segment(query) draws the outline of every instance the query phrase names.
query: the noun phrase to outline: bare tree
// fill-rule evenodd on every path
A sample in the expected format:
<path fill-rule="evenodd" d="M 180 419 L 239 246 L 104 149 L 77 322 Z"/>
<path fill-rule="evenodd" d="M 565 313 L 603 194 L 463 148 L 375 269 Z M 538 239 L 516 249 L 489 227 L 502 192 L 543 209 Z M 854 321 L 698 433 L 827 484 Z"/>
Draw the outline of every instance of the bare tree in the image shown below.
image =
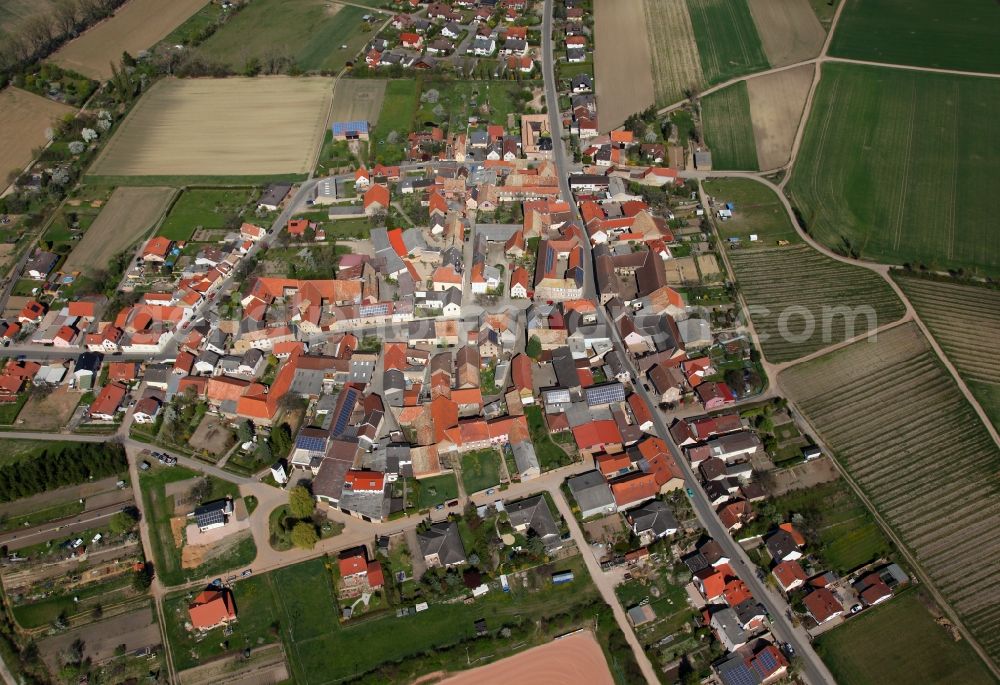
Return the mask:
<path fill-rule="evenodd" d="M 54 13 L 55 19 L 58 29 L 63 37 L 69 37 L 75 35 L 77 24 L 77 17 L 79 6 L 77 0 L 62 0 L 55 6 Z"/>

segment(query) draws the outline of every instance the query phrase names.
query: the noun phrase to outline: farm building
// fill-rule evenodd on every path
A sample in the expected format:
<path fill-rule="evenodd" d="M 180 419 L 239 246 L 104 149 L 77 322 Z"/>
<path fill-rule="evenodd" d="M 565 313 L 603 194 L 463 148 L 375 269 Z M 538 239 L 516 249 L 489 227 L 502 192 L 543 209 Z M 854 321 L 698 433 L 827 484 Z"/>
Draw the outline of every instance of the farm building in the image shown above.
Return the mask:
<path fill-rule="evenodd" d="M 355 121 L 341 122 L 334 122 L 331 126 L 331 130 L 334 140 L 369 140 L 369 130 L 370 126 L 368 121 L 360 120 Z"/>

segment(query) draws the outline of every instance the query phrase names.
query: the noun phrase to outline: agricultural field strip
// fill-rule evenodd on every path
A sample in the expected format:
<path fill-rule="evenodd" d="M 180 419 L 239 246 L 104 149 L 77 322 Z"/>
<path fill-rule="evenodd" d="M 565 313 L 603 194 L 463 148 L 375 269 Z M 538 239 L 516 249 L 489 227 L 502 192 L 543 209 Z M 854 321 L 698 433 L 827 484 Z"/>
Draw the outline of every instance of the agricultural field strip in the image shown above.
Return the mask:
<path fill-rule="evenodd" d="M 723 82 L 732 77 L 768 69 L 769 65 L 746 0 L 686 0 L 704 75 L 709 84 Z"/>
<path fill-rule="evenodd" d="M 895 527 L 936 584 L 961 615 L 973 614 L 984 598 L 981 583 L 992 575 L 988 564 L 975 565 L 985 550 L 995 548 L 1000 540 L 1000 531 L 989 525 L 989 514 L 997 509 L 997 501 L 983 502 L 984 497 L 997 497 L 997 485 L 990 486 L 991 467 L 1000 461 L 1000 453 L 954 385 L 947 383 L 943 368 L 931 351 L 906 350 L 889 364 L 876 353 L 873 361 L 857 358 L 863 349 L 858 343 L 830 356 L 846 355 L 859 366 L 840 375 L 827 368 L 826 378 L 819 380 L 803 366 L 782 373 L 794 398 L 799 390 L 808 396 L 798 403 L 889 522 Z M 962 463 L 949 470 L 950 482 L 942 487 L 933 485 L 940 475 L 940 454 L 961 454 Z M 1000 606 L 994 601 L 969 627 L 978 633 L 1000 620 Z M 888 449 L 881 441 L 877 447 L 867 438 L 875 432 L 896 436 Z M 906 332 L 893 330 L 879 342 L 890 347 Z M 907 480 L 905 484 L 884 477 L 893 468 Z M 938 428 L 932 431 L 906 432 L 910 426 Z M 983 641 L 996 657 L 996 641 Z M 923 503 L 915 515 L 913 504 L 915 498 Z M 849 404 L 855 418 L 842 410 Z M 898 402 L 898 396 L 910 398 L 910 402 Z M 940 421 L 943 413 L 949 417 L 947 422 Z"/>
<path fill-rule="evenodd" d="M 691 20 L 685 0 L 642 0 L 646 18 L 646 26 L 652 61 L 651 65 L 655 90 L 655 100 L 658 106 L 666 106 L 684 98 L 684 91 L 688 86 L 700 91 L 705 83 Z"/>
<path fill-rule="evenodd" d="M 988 183 L 1000 170 L 998 159 L 984 154 L 977 141 L 993 139 L 990 110 L 1000 99 L 1000 82 L 980 77 L 959 77 L 839 63 L 825 64 L 796 165 L 789 180 L 789 193 L 817 239 L 836 248 L 846 241 L 863 256 L 881 262 L 918 262 L 937 268 L 964 266 L 986 274 L 996 273 L 1000 265 L 1000 249 L 986 228 L 991 222 Z M 918 132 L 935 130 L 935 145 L 927 145 Z M 863 155 L 854 154 L 858 148 L 868 151 Z"/>
<path fill-rule="evenodd" d="M 1000 385 L 1000 365 L 996 362 L 1000 347 L 1000 292 L 981 287 L 951 284 L 914 278 L 901 277 L 896 280 L 947 355 L 962 375 L 971 380 Z M 976 335 L 967 335 L 966 331 L 976 331 Z"/>
<path fill-rule="evenodd" d="M 803 244 L 784 247 L 734 251 L 727 254 L 748 305 L 752 307 L 767 307 L 771 312 L 769 316 L 751 315 L 759 335 L 767 335 L 771 339 L 762 343 L 766 356 L 773 362 L 789 361 L 847 338 L 844 319 L 838 316 L 830 327 L 832 341 L 819 340 L 822 335 L 822 323 L 818 320 L 812 336 L 803 342 L 783 341 L 778 336 L 779 317 L 783 307 L 791 305 L 806 307 L 820 320 L 823 306 L 864 305 L 872 306 L 876 315 L 875 327 L 897 320 L 904 314 L 903 305 L 884 281 L 874 273 L 837 262 Z M 869 329 L 867 317 L 861 315 L 856 322 L 860 327 L 853 332 L 854 337 Z M 798 331 L 802 317 L 789 317 L 794 331 Z M 830 283 L 838 283 L 838 290 L 831 292 Z"/>
<path fill-rule="evenodd" d="M 255 78 L 160 80 L 140 100 L 98 157 L 88 173 L 96 175 L 163 175 L 196 176 L 307 173 L 324 137 L 327 116 L 332 98 L 332 79 L 319 77 L 262 77 Z M 171 111 L 171 117 L 164 117 L 164 111 Z"/>
<path fill-rule="evenodd" d="M 742 81 L 731 87 L 701 99 L 706 142 L 713 153 L 713 169 L 755 170 L 759 168 L 754 134 L 751 120 L 750 105 L 746 82 Z"/>

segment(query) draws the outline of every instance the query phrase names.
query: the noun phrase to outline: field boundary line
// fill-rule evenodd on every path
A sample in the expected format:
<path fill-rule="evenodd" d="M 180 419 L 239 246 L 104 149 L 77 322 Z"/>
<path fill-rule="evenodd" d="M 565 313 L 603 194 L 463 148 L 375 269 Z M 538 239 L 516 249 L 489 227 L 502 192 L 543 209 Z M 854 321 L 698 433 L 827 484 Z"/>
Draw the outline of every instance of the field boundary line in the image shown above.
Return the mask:
<path fill-rule="evenodd" d="M 826 442 L 806 414 L 793 399 L 786 396 L 790 405 L 795 411 L 800 420 L 809 428 L 818 445 L 832 456 L 831 460 L 840 474 L 869 511 L 885 534 L 903 555 L 914 572 L 928 589 L 939 607 L 959 629 L 964 637 L 995 677 L 1000 678 L 1000 670 L 978 642 L 971 634 L 950 603 L 946 601 L 936 586 L 932 583 L 912 552 L 902 541 L 881 515 L 878 510 L 836 457 L 834 452 Z"/>
<path fill-rule="evenodd" d="M 831 345 L 796 359 L 775 364 L 778 373 L 792 367 L 815 359 L 843 348 L 870 337 L 876 336 L 897 327 L 911 322 L 912 318 L 909 313 L 904 313 L 903 317 L 856 336 Z"/>

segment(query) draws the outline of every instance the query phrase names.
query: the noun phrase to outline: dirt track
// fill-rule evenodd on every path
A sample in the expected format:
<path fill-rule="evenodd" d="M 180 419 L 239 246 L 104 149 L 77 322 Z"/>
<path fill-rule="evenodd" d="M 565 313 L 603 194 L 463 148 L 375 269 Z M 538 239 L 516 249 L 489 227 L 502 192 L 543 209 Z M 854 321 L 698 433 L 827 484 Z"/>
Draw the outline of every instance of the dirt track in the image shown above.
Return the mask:
<path fill-rule="evenodd" d="M 23 169 L 32 158 L 32 149 L 46 143 L 45 132 L 58 117 L 75 112 L 73 108 L 17 88 L 11 87 L 0 92 L 0 174 L 4 179 L 10 171 Z"/>
<path fill-rule="evenodd" d="M 599 644 L 590 632 L 580 632 L 485 666 L 468 671 L 442 681 L 438 685 L 478 685 L 482 683 L 517 683 L 521 685 L 577 685 L 582 682 L 591 685 L 612 685 L 614 680 Z"/>
<path fill-rule="evenodd" d="M 206 0 L 172 0 L 168 3 L 157 0 L 130 0 L 116 12 L 114 16 L 92 28 L 64 46 L 51 57 L 53 62 L 89 77 L 102 80 L 111 76 L 111 63 L 118 63 L 124 50 L 135 56 L 139 52 L 150 48 L 206 4 Z"/>
<path fill-rule="evenodd" d="M 649 41 L 645 25 L 645 13 L 642 0 L 604 0 L 595 3 L 595 26 L 596 34 L 594 58 L 595 66 L 596 91 L 599 111 L 598 123 L 601 131 L 608 131 L 622 125 L 627 117 L 654 104 L 654 89 Z"/>
<path fill-rule="evenodd" d="M 763 170 L 770 170 L 781 166 L 788 162 L 797 128 L 799 124 L 814 72 L 813 65 L 803 65 L 792 69 L 772 73 L 746 80 L 759 167 Z"/>

